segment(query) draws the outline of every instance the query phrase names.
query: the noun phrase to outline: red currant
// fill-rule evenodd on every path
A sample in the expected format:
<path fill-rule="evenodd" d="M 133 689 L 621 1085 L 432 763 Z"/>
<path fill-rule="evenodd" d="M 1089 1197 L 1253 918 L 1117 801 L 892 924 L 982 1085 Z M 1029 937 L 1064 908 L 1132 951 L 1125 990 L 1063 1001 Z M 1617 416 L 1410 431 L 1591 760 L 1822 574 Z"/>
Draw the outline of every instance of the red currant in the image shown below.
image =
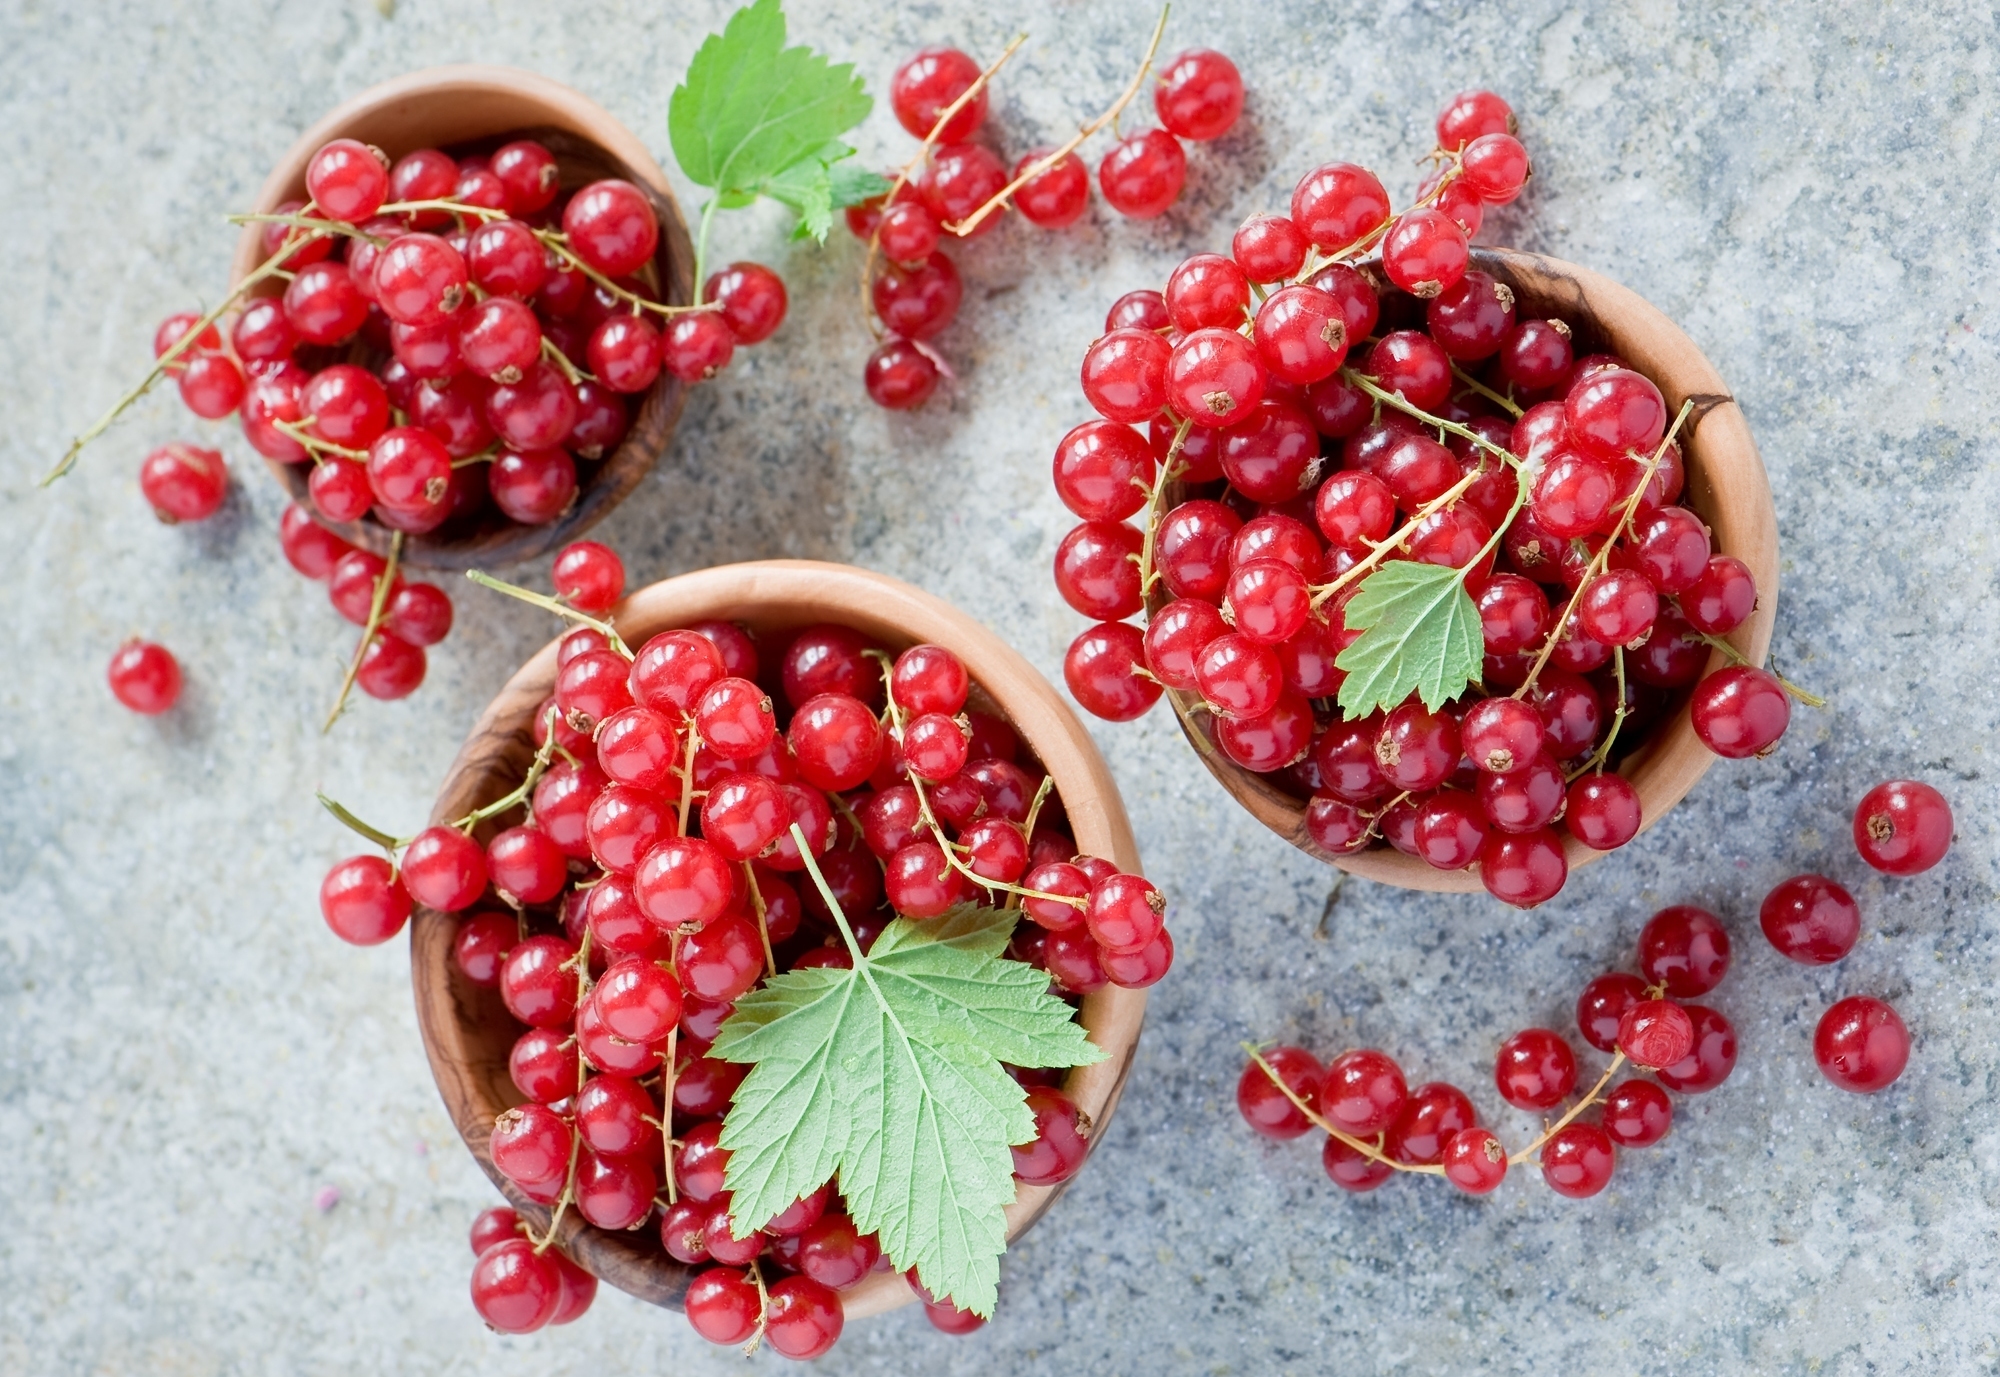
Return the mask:
<path fill-rule="evenodd" d="M 1896 876 L 1914 875 L 1935 866 L 1949 850 L 1953 829 L 1952 811 L 1941 793 L 1931 786 L 1914 780 L 1893 780 L 1875 786 L 1861 799 L 1854 813 L 1852 830 L 1855 844 L 1862 859 L 1879 871 Z"/>

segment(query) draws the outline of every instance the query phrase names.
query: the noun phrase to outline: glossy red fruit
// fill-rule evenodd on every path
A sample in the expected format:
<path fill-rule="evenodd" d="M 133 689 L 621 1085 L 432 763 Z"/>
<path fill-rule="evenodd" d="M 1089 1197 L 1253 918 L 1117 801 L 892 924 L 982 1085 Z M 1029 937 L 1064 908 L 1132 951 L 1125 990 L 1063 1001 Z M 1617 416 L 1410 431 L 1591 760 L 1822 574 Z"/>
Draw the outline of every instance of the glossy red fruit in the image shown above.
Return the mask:
<path fill-rule="evenodd" d="M 1010 180 L 1006 167 L 992 151 L 978 144 L 960 143 L 937 145 L 916 182 L 919 197 L 940 225 L 960 225 L 1002 190 Z M 985 218 L 964 237 L 977 238 L 999 223 L 998 214 Z"/>
<path fill-rule="evenodd" d="M 962 282 L 949 256 L 935 251 L 926 260 L 909 266 L 891 262 L 875 279 L 870 294 L 877 315 L 890 332 L 911 340 L 930 338 L 953 320 L 962 298 Z"/>
<path fill-rule="evenodd" d="M 1490 133 L 1514 134 L 1518 125 L 1508 103 L 1496 94 L 1482 90 L 1465 90 L 1453 96 L 1438 117 L 1436 130 L 1439 149 L 1455 152 L 1464 148 L 1473 140 Z"/>
<path fill-rule="evenodd" d="M 910 410 L 922 405 L 934 391 L 940 376 L 936 363 L 912 342 L 892 338 L 872 352 L 864 369 L 864 386 L 870 397 L 878 405 L 890 410 Z"/>
<path fill-rule="evenodd" d="M 970 89 L 981 73 L 980 65 L 960 50 L 942 46 L 923 49 L 898 67 L 891 81 L 891 105 L 898 121 L 914 138 L 929 139 L 943 112 Z M 958 143 L 969 137 L 984 120 L 988 106 L 988 92 L 984 87 L 951 118 L 938 135 L 938 143 Z"/>
<path fill-rule="evenodd" d="M 1733 1069 L 1738 1054 L 1734 1029 L 1721 1014 L 1704 1006 L 1689 1004 L 1682 1006 L 1694 1025 L 1694 1050 L 1680 1062 L 1656 1072 L 1657 1080 L 1669 1089 L 1684 1093 L 1704 1093 L 1721 1085 Z"/>
<path fill-rule="evenodd" d="M 1263 302 L 1256 311 L 1253 335 L 1259 357 L 1274 378 L 1301 386 L 1314 384 L 1335 374 L 1345 359 L 1351 338 L 1340 303 L 1330 294 L 1310 285 L 1282 287 Z"/>
<path fill-rule="evenodd" d="M 1677 1064 L 1693 1051 L 1694 1027 L 1691 1019 L 1678 1004 L 1666 999 L 1649 999 L 1635 1002 L 1621 1015 L 1616 1047 L 1635 1065 L 1648 1070 L 1656 1070 Z"/>
<path fill-rule="evenodd" d="M 1251 280 L 1260 283 L 1283 281 L 1296 275 L 1301 269 L 1310 246 L 1303 232 L 1286 216 L 1262 214 L 1250 217 L 1236 232 L 1232 240 L 1231 255 Z"/>
<path fill-rule="evenodd" d="M 1251 295 L 1249 282 L 1242 269 L 1230 258 L 1214 253 L 1198 253 L 1183 261 L 1170 275 L 1164 295 L 1172 324 L 1183 333 L 1209 327 L 1236 329 L 1248 318 Z"/>
<path fill-rule="evenodd" d="M 1560 1035 L 1547 1029 L 1529 1028 L 1512 1036 L 1502 1044 L 1495 1062 L 1495 1084 L 1502 1098 L 1518 1109 L 1547 1110 L 1562 1102 L 1576 1086 L 1577 1068 L 1573 1052 Z"/>
<path fill-rule="evenodd" d="M 1070 1179 L 1080 1169 L 1089 1152 L 1088 1121 L 1074 1101 L 1058 1089 L 1034 1088 L 1027 1092 L 1026 1105 L 1035 1122 L 1035 1137 L 1029 1143 L 1012 1147 L 1015 1178 L 1030 1186 L 1053 1186 Z"/>
<path fill-rule="evenodd" d="M 1578 380 L 1565 401 L 1565 434 L 1583 451 L 1599 459 L 1617 458 L 1635 450 L 1648 459 L 1664 434 L 1668 417 L 1665 403 L 1657 387 L 1642 375 L 1624 367 L 1602 369 Z"/>
<path fill-rule="evenodd" d="M 379 152 L 356 140 L 343 138 L 330 141 L 315 152 L 306 168 L 306 188 L 317 210 L 330 218 L 355 224 L 372 216 L 389 196 L 389 172 Z"/>
<path fill-rule="evenodd" d="M 1385 1131 L 1400 1117 L 1408 1101 L 1408 1090 L 1400 1067 L 1384 1053 L 1370 1048 L 1343 1053 L 1330 1062 L 1320 1084 L 1318 1102 L 1321 1115 L 1344 1131 L 1365 1140 Z"/>
<path fill-rule="evenodd" d="M 1422 410 L 1435 413 L 1448 399 L 1453 383 L 1449 356 L 1427 335 L 1417 330 L 1398 330 L 1385 335 L 1371 347 L 1361 370 L 1371 377 L 1386 391 L 1400 394 L 1406 402 Z"/>
<path fill-rule="evenodd" d="M 1586 985 L 1577 1000 L 1576 1018 L 1580 1033 L 1587 1043 L 1600 1051 L 1609 1052 L 1616 1047 L 1620 1023 L 1626 1011 L 1646 998 L 1644 981 L 1623 971 L 1598 976 Z"/>
<path fill-rule="evenodd" d="M 1460 790 L 1438 791 L 1428 798 L 1418 809 L 1415 838 L 1417 854 L 1436 869 L 1460 870 L 1476 862 L 1489 836 L 1488 820 L 1473 797 Z"/>
<path fill-rule="evenodd" d="M 1757 592 L 1754 579 L 1746 565 L 1731 556 L 1716 555 L 1711 557 L 1699 575 L 1680 592 L 1679 599 L 1683 614 L 1694 629 L 1708 634 L 1723 635 L 1734 629 L 1747 619 L 1756 606 Z"/>
<path fill-rule="evenodd" d="M 1727 931 L 1713 914 L 1692 905 L 1677 905 L 1656 912 L 1641 930 L 1638 949 L 1641 972 L 1651 984 L 1664 984 L 1668 994 L 1679 1000 L 1694 997 L 1714 989 L 1727 973 L 1730 960 L 1730 941 Z"/>
<path fill-rule="evenodd" d="M 1824 1075 L 1836 1087 L 1856 1093 L 1876 1093 L 1894 1082 L 1906 1067 L 1910 1049 L 1910 1034 L 1895 1010 L 1883 1001 L 1861 995 L 1843 999 L 1827 1010 L 1816 1027 L 1813 1045 L 1815 1060 Z"/>
<path fill-rule="evenodd" d="M 839 1338 L 845 1320 L 840 1300 L 833 1290 L 806 1276 L 790 1276 L 770 1286 L 764 1314 L 764 1338 L 777 1353 L 798 1360 L 814 1359 L 828 1351 Z"/>
<path fill-rule="evenodd" d="M 1089 346 L 1082 364 L 1081 380 L 1085 397 L 1099 414 L 1112 421 L 1131 423 L 1146 421 L 1168 403 L 1168 369 L 1174 350 L 1164 337 L 1148 329 L 1123 328 L 1110 331 Z"/>
<path fill-rule="evenodd" d="M 1789 959 L 1807 965 L 1825 965 L 1843 958 L 1853 947 L 1860 936 L 1861 916 L 1858 904 L 1845 888 L 1825 876 L 1806 874 L 1788 879 L 1771 890 L 1760 906 L 1760 926 L 1774 948 Z"/>
<path fill-rule="evenodd" d="M 1485 698 L 1468 709 L 1460 726 L 1463 752 L 1482 773 L 1507 776 L 1524 769 L 1542 757 L 1546 736 L 1542 716 L 1535 708 L 1514 698 Z"/>
<path fill-rule="evenodd" d="M 1156 704 L 1163 691 L 1159 683 L 1136 673 L 1146 664 L 1143 632 L 1125 622 L 1104 622 L 1088 628 L 1071 643 L 1064 660 L 1064 682 L 1079 705 L 1097 717 L 1112 721 L 1131 721 Z"/>
<path fill-rule="evenodd" d="M 1445 1141 L 1442 1160 L 1446 1178 L 1468 1194 L 1487 1194 L 1497 1187 L 1505 1177 L 1508 1164 L 1507 1155 L 1497 1136 L 1490 1130 L 1479 1126 L 1458 1131 Z"/>
<path fill-rule="evenodd" d="M 1166 400 L 1180 416 L 1210 428 L 1232 425 L 1247 418 L 1264 394 L 1267 374 L 1253 342 L 1232 330 L 1210 328 L 1191 332 L 1172 349 L 1166 376 Z"/>
<path fill-rule="evenodd" d="M 1545 1181 L 1559 1194 L 1572 1199 L 1588 1198 L 1602 1191 L 1612 1177 L 1615 1153 L 1610 1139 L 1598 1125 L 1577 1121 L 1558 1131 L 1550 1137 L 1541 1150 L 1541 1167 Z"/>
<path fill-rule="evenodd" d="M 1455 1087 L 1445 1083 L 1434 1082 L 1419 1086 L 1410 1092 L 1405 1108 L 1388 1132 L 1384 1147 L 1389 1155 L 1399 1161 L 1415 1165 L 1434 1165 L 1442 1162 L 1446 1145 L 1455 1134 L 1475 1126 L 1476 1114 L 1468 1097 Z"/>
<path fill-rule="evenodd" d="M 1300 180 L 1293 194 L 1290 217 L 1315 246 L 1330 252 L 1356 245 L 1389 219 L 1389 198 L 1378 179 L 1369 171 L 1348 163 L 1332 163 L 1313 170 Z"/>
<path fill-rule="evenodd" d="M 479 1255 L 473 1269 L 470 1286 L 473 1305 L 486 1325 L 504 1334 L 526 1334 L 541 1329 L 553 1321 L 560 1308 L 563 1294 L 561 1274 L 553 1257 L 539 1254 L 526 1238 L 509 1238 L 496 1243 Z"/>
<path fill-rule="evenodd" d="M 474 904 L 484 892 L 488 877 L 485 853 L 478 843 L 455 827 L 433 826 L 418 834 L 405 849 L 401 859 L 402 883 L 417 902 L 444 912 L 456 912 Z"/>
<path fill-rule="evenodd" d="M 1653 1081 L 1636 1078 L 1615 1083 L 1605 1094 L 1601 1125 L 1608 1139 L 1619 1147 L 1647 1147 L 1659 1142 L 1671 1128 L 1672 1106 L 1668 1094 Z"/>
<path fill-rule="evenodd" d="M 1186 177 L 1186 155 L 1178 140 L 1165 130 L 1151 129 L 1128 135 L 1106 154 L 1098 168 L 1099 187 L 1107 203 L 1117 212 L 1131 218 L 1154 218 L 1165 212 L 1178 198 Z"/>
<path fill-rule="evenodd" d="M 1595 850 L 1612 850 L 1627 844 L 1636 835 L 1643 821 L 1639 795 L 1629 781 L 1616 774 L 1598 773 L 1581 777 L 1569 787 L 1564 817 L 1565 826 L 1573 837 Z"/>
<path fill-rule="evenodd" d="M 165 647 L 133 638 L 125 643 L 114 653 L 107 671 L 107 681 L 115 698 L 127 709 L 144 715 L 157 715 L 168 711 L 178 699 L 182 686 L 182 674 L 177 660 Z"/>
<path fill-rule="evenodd" d="M 763 1312 L 762 1298 L 758 1289 L 745 1272 L 735 1268 L 715 1267 L 699 1273 L 689 1285 L 683 1304 L 688 1320 L 699 1335 L 713 1343 L 724 1345 L 739 1345 L 756 1332 Z"/>
<path fill-rule="evenodd" d="M 1419 208 L 1407 211 L 1394 222 L 1382 242 L 1382 266 L 1393 283 L 1418 298 L 1428 300 L 1457 285 L 1464 276 L 1470 259 L 1465 231 L 1447 215 L 1437 209 Z"/>
<path fill-rule="evenodd" d="M 801 776 L 816 788 L 840 792 L 856 787 L 874 771 L 885 739 L 874 713 L 862 701 L 842 692 L 809 697 L 794 715 L 787 736 Z"/>
<path fill-rule="evenodd" d="M 1493 132 L 1480 135 L 1461 154 L 1461 177 L 1465 184 L 1485 202 L 1492 205 L 1507 204 L 1518 196 L 1531 172 L 1529 157 L 1524 146 L 1508 132 Z"/>
<path fill-rule="evenodd" d="M 337 937 L 356 945 L 378 945 L 399 933 L 410 915 L 412 903 L 387 859 L 377 856 L 355 856 L 338 863 L 328 872 L 320 888 L 320 908 L 324 920 Z"/>
<path fill-rule="evenodd" d="M 1358 1150 L 1340 1139 L 1329 1136 L 1322 1148 L 1322 1165 L 1329 1179 L 1336 1185 L 1349 1192 L 1362 1193 L 1378 1188 L 1394 1175 L 1394 1167 Z"/>
<path fill-rule="evenodd" d="M 1198 142 L 1219 138 L 1233 126 L 1244 104 L 1244 83 L 1234 63 L 1224 55 L 1208 49 L 1190 49 L 1161 65 L 1154 93 L 1155 108 L 1162 125 L 1173 135 Z"/>
<path fill-rule="evenodd" d="M 1497 898 L 1518 907 L 1532 907 L 1552 897 L 1561 890 L 1568 872 L 1560 837 L 1548 827 L 1522 834 L 1494 833 L 1483 850 L 1479 861 L 1482 884 Z"/>
<path fill-rule="evenodd" d="M 1691 704 L 1692 723 L 1698 736 L 1708 748 L 1724 758 L 1739 759 L 1764 755 L 1773 750 L 1789 724 L 1790 698 L 1774 675 L 1750 666 L 1729 666 L 1705 677 L 1696 688 Z"/>
<path fill-rule="evenodd" d="M 734 879 L 731 866 L 712 843 L 699 838 L 669 837 L 646 852 L 633 878 L 633 895 L 642 912 L 662 929 L 671 932 L 683 927 L 711 923 L 726 911 L 734 895 Z M 591 808 L 594 820 L 602 805 L 601 800 Z"/>
<path fill-rule="evenodd" d="M 564 209 L 562 227 L 572 250 L 589 265 L 612 279 L 625 277 L 635 272 L 653 257 L 658 241 L 658 224 L 651 202 L 638 187 L 622 180 L 610 179 L 588 184 L 573 195 Z"/>
<path fill-rule="evenodd" d="M 1259 1134 L 1282 1141 L 1296 1138 L 1312 1127 L 1304 1112 L 1273 1083 L 1269 1075 L 1253 1061 L 1247 1065 L 1239 1080 L 1236 1095 L 1239 1111 L 1246 1122 Z M 1298 1047 L 1280 1046 L 1262 1052 L 1264 1059 L 1298 1098 L 1308 1104 L 1316 1104 L 1325 1070 L 1311 1053 Z"/>
<path fill-rule="evenodd" d="M 788 308 L 788 295 L 782 279 L 770 269 L 754 262 L 735 262 L 709 277 L 703 292 L 703 300 L 716 303 L 737 344 L 754 345 L 770 337 L 782 324 Z"/>
<path fill-rule="evenodd" d="M 1937 864 L 1949 849 L 1953 832 L 1953 817 L 1948 803 L 1938 789 L 1914 780 L 1891 780 L 1875 786 L 1858 802 L 1853 818 L 1852 833 L 1860 857 L 1878 871 L 1897 876 L 1915 875 Z"/>

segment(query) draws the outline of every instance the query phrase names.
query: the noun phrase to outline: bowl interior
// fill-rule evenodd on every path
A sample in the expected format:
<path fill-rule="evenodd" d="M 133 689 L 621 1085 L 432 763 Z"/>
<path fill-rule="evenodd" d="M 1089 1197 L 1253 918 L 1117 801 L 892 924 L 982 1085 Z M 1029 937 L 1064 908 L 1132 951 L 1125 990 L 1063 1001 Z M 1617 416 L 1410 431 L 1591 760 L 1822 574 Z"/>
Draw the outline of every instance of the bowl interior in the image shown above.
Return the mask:
<path fill-rule="evenodd" d="M 692 300 L 693 253 L 684 220 L 662 170 L 638 140 L 607 112 L 579 93 L 548 79 L 512 69 L 464 66 L 428 69 L 370 88 L 325 117 L 299 139 L 269 174 L 253 209 L 261 214 L 305 194 L 305 168 L 313 152 L 333 137 L 351 137 L 379 148 L 393 160 L 420 147 L 441 147 L 463 154 L 488 152 L 512 138 L 539 138 L 557 158 L 561 187 L 568 191 L 602 178 L 623 178 L 647 193 L 661 227 L 660 245 L 646 273 L 664 301 L 682 305 Z M 617 448 L 597 461 L 577 459 L 577 499 L 563 516 L 543 526 L 520 526 L 486 503 L 473 518 L 405 538 L 403 561 L 414 567 L 452 570 L 520 562 L 550 552 L 595 524 L 632 490 L 665 449 L 685 401 L 686 384 L 666 371 L 642 397 L 627 398 L 630 428 Z M 388 528 L 369 518 L 348 524 L 322 523 L 352 543 L 385 555 L 393 535 Z M 310 465 L 266 460 L 267 466 L 306 510 L 313 510 L 305 487 Z M 240 280 L 261 262 L 260 227 L 246 226 L 232 264 L 232 281 Z M 352 348 L 359 359 L 368 353 L 358 342 Z M 273 281 L 265 294 L 283 289 Z"/>
<path fill-rule="evenodd" d="M 1759 595 L 1753 615 L 1725 639 L 1753 663 L 1761 664 L 1769 646 L 1777 602 L 1778 570 L 1776 520 L 1766 473 L 1740 409 L 1712 365 L 1679 327 L 1636 293 L 1588 269 L 1543 256 L 1502 249 L 1475 249 L 1472 266 L 1511 286 L 1517 298 L 1517 318 L 1556 317 L 1571 324 L 1578 356 L 1599 350 L 1620 355 L 1659 385 L 1671 413 L 1691 399 L 1695 407 L 1680 433 L 1687 475 L 1681 501 L 1711 526 L 1714 549 L 1745 561 L 1755 577 Z M 1475 892 L 1483 888 L 1475 870 L 1443 871 L 1386 846 L 1333 857 L 1317 849 L 1307 834 L 1303 801 L 1223 757 L 1205 732 L 1210 714 L 1197 695 L 1167 692 L 1195 753 L 1229 793 L 1269 828 L 1296 846 L 1351 873 L 1404 888 L 1440 892 Z M 1617 766 L 1640 794 L 1644 828 L 1652 825 L 1685 796 L 1715 759 L 1694 734 L 1688 708 L 1689 691 L 1682 689 L 1644 742 Z M 1566 858 L 1572 871 L 1607 855 L 1566 836 Z M 1716 650 L 1705 673 L 1726 662 Z"/>
<path fill-rule="evenodd" d="M 634 647 L 653 634 L 710 618 L 739 622 L 762 634 L 830 621 L 853 627 L 892 650 L 927 641 L 948 646 L 963 658 L 987 709 L 1005 717 L 1054 778 L 1079 848 L 1136 871 L 1137 847 L 1109 773 L 1080 723 L 1037 671 L 990 632 L 948 604 L 892 579 L 847 567 L 804 561 L 778 561 L 705 570 L 641 589 L 615 610 L 615 624 Z M 508 1071 L 508 1055 L 518 1030 L 494 990 L 471 985 L 457 970 L 450 951 L 458 926 L 455 917 L 419 909 L 412 926 L 412 968 L 420 1024 L 439 1089 L 467 1146 L 509 1201 L 540 1229 L 548 1211 L 527 1201 L 493 1169 L 487 1144 L 494 1116 L 522 1100 Z M 533 758 L 532 716 L 555 682 L 555 645 L 550 643 L 521 669 L 482 715 L 446 777 L 431 819 L 446 822 L 513 788 Z M 588 1227 L 570 1210 L 561 1227 L 561 1243 L 580 1263 L 613 1285 L 655 1303 L 677 1307 L 693 1271 L 665 1255 L 654 1229 L 616 1235 Z M 1108 987 L 1084 999 L 1082 1020 L 1108 1060 L 1070 1072 L 1064 1087 L 1101 1131 L 1113 1111 L 1135 1051 L 1147 993 Z M 855 1318 L 909 1302 L 913 1295 L 898 1275 L 883 1272 L 842 1295 L 847 1314 Z M 1008 1237 L 1018 1237 L 1051 1205 L 1063 1188 L 1023 1187 L 1008 1214 Z"/>

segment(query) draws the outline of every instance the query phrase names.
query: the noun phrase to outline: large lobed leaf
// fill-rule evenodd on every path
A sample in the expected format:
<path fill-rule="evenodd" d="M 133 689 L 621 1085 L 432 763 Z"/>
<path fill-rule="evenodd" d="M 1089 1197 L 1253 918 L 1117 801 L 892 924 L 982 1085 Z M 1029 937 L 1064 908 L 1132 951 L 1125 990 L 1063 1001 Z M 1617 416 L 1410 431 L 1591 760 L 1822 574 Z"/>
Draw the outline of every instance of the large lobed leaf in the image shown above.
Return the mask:
<path fill-rule="evenodd" d="M 1482 669 L 1483 637 L 1478 609 L 1464 587 L 1464 570 L 1406 560 L 1388 561 L 1366 578 L 1344 608 L 1345 624 L 1363 633 L 1336 658 L 1336 666 L 1347 673 L 1337 699 L 1343 714 L 1351 720 L 1379 709 L 1394 709 L 1415 692 L 1433 713 L 1477 678 Z"/>
<path fill-rule="evenodd" d="M 893 921 L 853 970 L 818 968 L 781 974 L 741 999 L 719 1032 L 709 1055 L 752 1066 L 725 1118 L 722 1145 L 731 1152 L 725 1176 L 735 1225 L 752 1229 L 836 1175 L 859 1229 L 875 1232 L 898 1269 L 914 1267 L 930 1292 L 988 1317 L 997 1297 L 998 1259 L 1005 1246 L 1004 1209 L 1015 1197 L 1010 1146 L 1031 1140 L 1034 1130 L 1022 1089 L 1000 1066 L 1067 1067 L 1102 1060 L 1066 1004 L 1049 994 L 1046 973 L 1002 956 L 1018 915 L 962 903 L 935 921 Z"/>
<path fill-rule="evenodd" d="M 684 81 L 671 95 L 668 124 L 674 154 L 683 172 L 694 182 L 722 193 L 754 194 L 772 179 L 805 161 L 865 117 L 873 104 L 851 64 L 835 64 L 805 46 L 785 48 L 786 23 L 778 0 L 758 0 L 733 14 L 722 32 L 708 37 L 695 55 Z"/>

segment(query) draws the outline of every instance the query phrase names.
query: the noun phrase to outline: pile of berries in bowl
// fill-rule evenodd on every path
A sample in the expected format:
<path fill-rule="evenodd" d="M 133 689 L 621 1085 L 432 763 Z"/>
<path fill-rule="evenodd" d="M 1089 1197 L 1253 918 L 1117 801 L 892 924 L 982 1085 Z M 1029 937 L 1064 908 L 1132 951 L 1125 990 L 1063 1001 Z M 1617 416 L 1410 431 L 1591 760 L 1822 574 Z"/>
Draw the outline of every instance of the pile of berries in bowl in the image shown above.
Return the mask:
<path fill-rule="evenodd" d="M 360 855 L 336 866 L 321 893 L 326 921 L 348 941 L 386 941 L 418 904 L 412 957 L 421 1023 L 439 1085 L 462 1135 L 530 1228 L 538 1256 L 556 1245 L 589 1272 L 652 1301 L 684 1308 L 698 1331 L 720 1343 L 761 1339 L 795 1358 L 825 1350 L 846 1318 L 922 1298 L 940 1328 L 973 1328 L 992 1303 L 948 1288 L 878 1193 L 856 1196 L 845 1172 L 787 1187 L 771 1218 L 736 1218 L 730 1203 L 752 1187 L 731 1168 L 736 1122 L 761 1070 L 742 1025 L 772 999 L 948 929 L 963 947 L 981 923 L 994 962 L 1085 1048 L 1065 1058 L 993 1070 L 1029 1129 L 999 1145 L 1013 1202 L 990 1201 L 995 1251 L 1032 1222 L 1079 1167 L 1117 1099 L 1150 986 L 1172 962 L 1160 895 L 1142 878 L 1117 793 L 1081 726 L 1028 664 L 962 614 L 894 581 L 837 566 L 778 562 L 703 571 L 645 589 L 536 656 L 489 707 L 449 774 L 429 828 L 409 839 L 371 832 L 395 860 Z M 510 1245 L 507 1262 L 474 1273 L 474 1302 L 497 1328 L 539 1328 L 559 1311 L 561 1268 Z"/>
<path fill-rule="evenodd" d="M 1760 667 L 1775 611 L 1776 524 L 1760 460 L 1727 389 L 1687 337 L 1635 294 L 1589 271 L 1535 255 L 1466 247 L 1483 205 L 1513 199 L 1528 171 L 1504 104 L 1480 93 L 1456 99 L 1439 121 L 1439 172 L 1400 217 L 1372 173 L 1342 163 L 1301 178 L 1288 216 L 1254 216 L 1235 236 L 1231 255 L 1197 254 L 1176 268 L 1165 288 L 1122 297 L 1083 360 L 1083 393 L 1100 415 L 1064 436 L 1053 460 L 1056 492 L 1083 521 L 1060 542 L 1054 576 L 1065 601 L 1097 622 L 1071 645 L 1065 674 L 1075 698 L 1095 715 L 1127 721 L 1167 696 L 1205 765 L 1272 830 L 1347 869 L 1413 888 L 1487 891 L 1524 907 L 1553 897 L 1572 867 L 1625 844 L 1682 797 L 1713 758 L 1767 753 L 1789 721 L 1788 685 Z"/>

